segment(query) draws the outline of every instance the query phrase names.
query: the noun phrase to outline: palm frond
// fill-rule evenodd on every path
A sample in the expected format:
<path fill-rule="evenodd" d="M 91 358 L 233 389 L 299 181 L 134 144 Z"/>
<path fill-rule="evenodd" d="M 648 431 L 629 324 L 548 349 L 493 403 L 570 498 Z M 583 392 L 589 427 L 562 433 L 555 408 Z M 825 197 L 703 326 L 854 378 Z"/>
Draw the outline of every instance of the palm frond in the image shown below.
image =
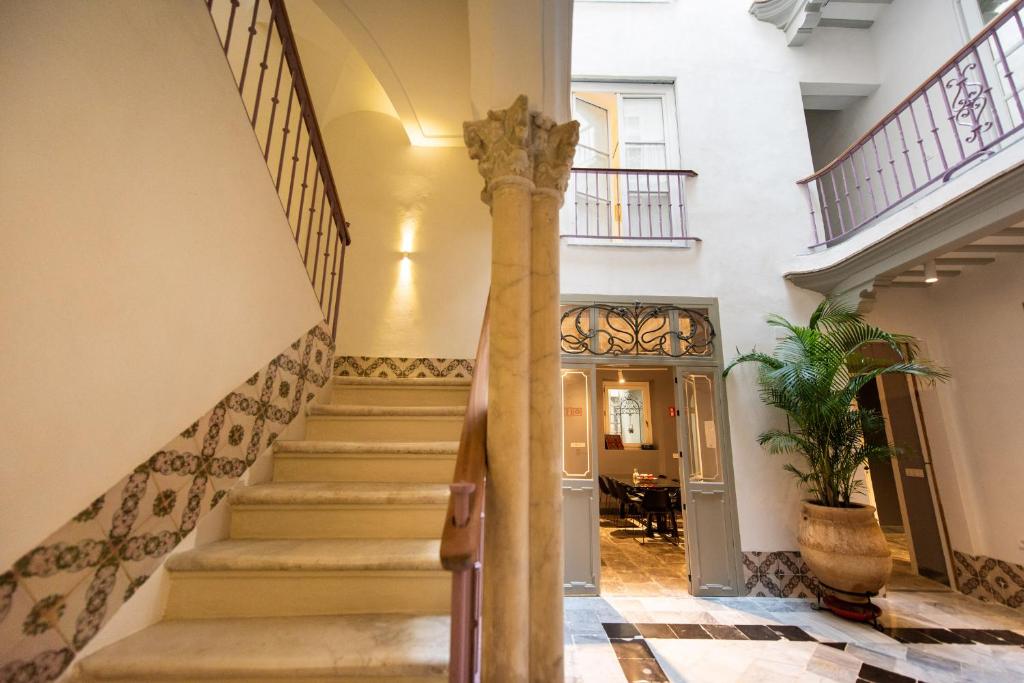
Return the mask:
<path fill-rule="evenodd" d="M 738 364 L 751 362 L 758 366 L 757 381 L 762 402 L 786 412 L 788 428 L 767 430 L 757 440 L 767 452 L 775 454 L 799 454 L 807 463 L 803 469 L 790 462 L 784 465 L 812 495 L 827 505 L 846 505 L 862 486 L 856 475 L 862 466 L 894 456 L 895 448 L 865 443 L 864 433 L 876 433 L 884 425 L 877 411 L 857 408 L 856 399 L 859 390 L 879 377 L 892 374 L 912 375 L 931 381 L 949 380 L 949 371 L 917 358 L 918 342 L 910 336 L 891 333 L 869 324 L 850 304 L 825 298 L 812 314 L 808 326 L 797 325 L 778 315 L 768 315 L 767 324 L 786 331 L 770 354 L 755 351 L 737 356 L 723 371 L 726 376 Z M 886 358 L 876 358 L 869 352 L 872 344 L 887 347 Z"/>

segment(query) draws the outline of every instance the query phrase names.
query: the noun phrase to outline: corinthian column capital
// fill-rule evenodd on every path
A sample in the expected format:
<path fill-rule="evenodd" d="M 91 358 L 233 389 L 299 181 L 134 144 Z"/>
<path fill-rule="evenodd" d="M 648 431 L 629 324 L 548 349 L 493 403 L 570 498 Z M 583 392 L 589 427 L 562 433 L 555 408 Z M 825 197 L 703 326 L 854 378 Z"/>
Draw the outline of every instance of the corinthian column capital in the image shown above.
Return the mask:
<path fill-rule="evenodd" d="M 576 146 L 579 138 L 579 122 L 573 121 L 558 125 L 548 117 L 535 113 L 532 117 L 532 153 L 534 164 L 533 179 L 538 192 L 542 192 L 556 197 L 561 206 L 567 187 Z"/>
<path fill-rule="evenodd" d="M 491 110 L 485 119 L 463 123 L 464 137 L 470 158 L 478 161 L 478 170 L 486 182 L 480 198 L 490 206 L 493 191 L 498 184 L 510 181 L 532 186 L 533 172 L 530 151 L 530 119 L 527 96 L 521 94 L 508 109 L 500 110 Z"/>

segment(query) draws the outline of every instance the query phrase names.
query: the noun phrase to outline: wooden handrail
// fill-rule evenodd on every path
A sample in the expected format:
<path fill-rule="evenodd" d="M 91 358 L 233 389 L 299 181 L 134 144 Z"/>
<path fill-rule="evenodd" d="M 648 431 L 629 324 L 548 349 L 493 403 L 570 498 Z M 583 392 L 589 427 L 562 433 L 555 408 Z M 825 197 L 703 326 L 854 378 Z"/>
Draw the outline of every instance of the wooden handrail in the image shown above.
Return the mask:
<path fill-rule="evenodd" d="M 486 441 L 487 434 L 489 346 L 489 302 L 485 311 L 464 423 L 462 430 L 440 550 L 442 566 L 452 572 L 449 680 L 453 683 L 466 683 L 479 680 L 481 641 L 481 606 L 483 550 L 483 523 L 487 461 Z"/>
<path fill-rule="evenodd" d="M 486 466 L 487 403 L 488 399 L 489 302 L 484 315 L 481 334 L 478 345 L 467 409 L 460 440 L 445 526 L 442 533 L 441 548 L 441 560 L 444 567 L 453 571 L 471 568 L 479 559 Z"/>

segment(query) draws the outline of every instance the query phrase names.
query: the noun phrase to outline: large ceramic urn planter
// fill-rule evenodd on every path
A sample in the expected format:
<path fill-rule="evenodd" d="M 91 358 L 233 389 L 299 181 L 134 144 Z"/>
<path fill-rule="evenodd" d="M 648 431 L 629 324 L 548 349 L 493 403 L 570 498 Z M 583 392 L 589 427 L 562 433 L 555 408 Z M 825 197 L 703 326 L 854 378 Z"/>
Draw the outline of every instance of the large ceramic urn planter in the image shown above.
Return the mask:
<path fill-rule="evenodd" d="M 867 594 L 876 594 L 889 580 L 892 570 L 892 558 L 884 536 L 875 517 L 875 508 L 868 505 L 844 508 L 828 507 L 805 500 L 798 535 L 798 542 L 802 557 L 816 577 L 824 586 L 842 592 L 841 597 L 846 600 L 866 599 Z"/>

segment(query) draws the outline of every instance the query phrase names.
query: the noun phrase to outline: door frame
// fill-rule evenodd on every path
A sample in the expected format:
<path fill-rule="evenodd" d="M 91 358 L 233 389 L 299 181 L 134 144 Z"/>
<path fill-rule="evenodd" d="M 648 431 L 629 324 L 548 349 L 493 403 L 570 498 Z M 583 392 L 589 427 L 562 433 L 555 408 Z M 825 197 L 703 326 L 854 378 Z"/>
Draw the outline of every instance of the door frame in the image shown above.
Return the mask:
<path fill-rule="evenodd" d="M 949 587 L 954 590 L 959 589 L 952 561 L 952 554 L 945 517 L 938 491 L 932 459 L 931 448 L 921 407 L 918 383 L 914 377 L 908 375 L 902 378 L 906 381 L 916 431 L 921 449 L 922 461 L 941 548 Z M 890 465 L 893 472 L 899 507 L 908 544 L 912 572 L 920 575 L 914 543 L 904 485 L 902 468 L 898 456 L 890 458 Z M 875 381 L 879 397 L 886 439 L 891 447 L 894 443 L 894 438 L 884 385 L 879 377 Z"/>
<path fill-rule="evenodd" d="M 715 376 L 716 408 L 719 412 L 716 426 L 721 448 L 721 462 L 727 507 L 725 523 L 729 536 L 726 540 L 732 560 L 731 566 L 736 590 L 718 593 L 724 596 L 741 596 L 742 572 L 742 552 L 740 542 L 737 501 L 726 388 L 721 376 L 724 366 L 724 358 L 720 342 L 721 334 L 718 299 L 713 297 L 624 296 L 565 293 L 560 296 L 560 305 L 616 304 L 629 305 L 637 303 L 652 306 L 662 304 L 705 309 L 715 332 L 715 340 L 711 356 L 678 357 L 649 355 L 641 356 L 624 355 L 607 356 L 561 353 L 561 368 L 591 368 L 593 383 L 591 390 L 592 411 L 591 428 L 593 448 L 592 483 L 595 491 L 599 491 L 598 478 L 600 474 L 598 430 L 600 415 L 597 406 L 596 372 L 599 365 L 620 364 L 642 366 L 669 367 L 673 375 L 676 407 L 684 406 L 682 388 L 677 380 L 679 370 L 711 373 Z M 676 424 L 677 449 L 681 496 L 685 501 L 689 494 L 689 485 L 684 458 L 688 458 L 688 429 L 681 413 Z M 597 523 L 593 527 L 591 555 L 594 559 L 596 595 L 600 595 L 600 521 L 599 496 L 594 496 Z M 688 572 L 692 575 L 691 565 L 691 541 L 688 528 L 685 548 Z"/>

